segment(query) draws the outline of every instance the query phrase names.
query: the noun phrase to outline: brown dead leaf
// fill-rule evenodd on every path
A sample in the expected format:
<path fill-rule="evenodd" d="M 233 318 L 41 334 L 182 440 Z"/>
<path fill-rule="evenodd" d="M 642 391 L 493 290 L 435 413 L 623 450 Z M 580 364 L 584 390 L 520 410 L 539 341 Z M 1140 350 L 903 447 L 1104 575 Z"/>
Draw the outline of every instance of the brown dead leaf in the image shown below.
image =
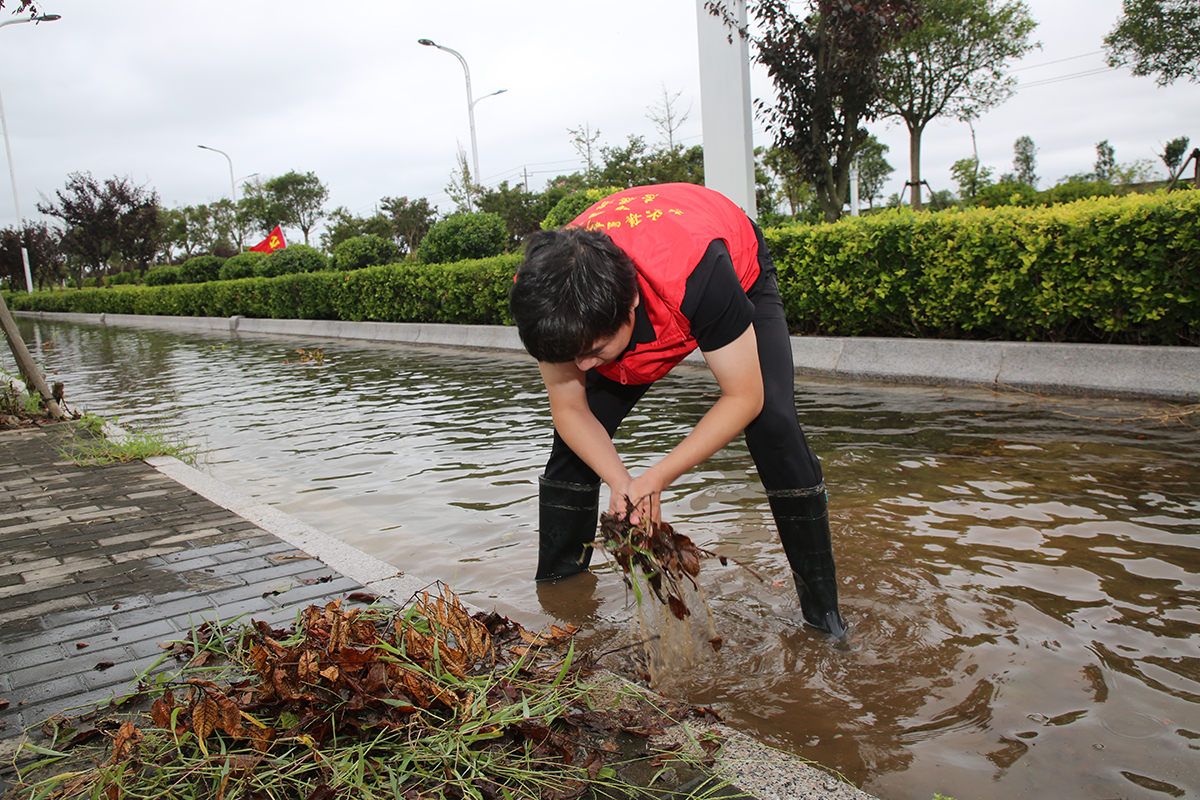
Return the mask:
<path fill-rule="evenodd" d="M 221 712 L 217 701 L 207 692 L 202 692 L 192 710 L 192 728 L 197 737 L 202 741 L 206 739 L 218 725 L 221 719 Z"/>
<path fill-rule="evenodd" d="M 220 712 L 219 728 L 232 738 L 242 738 L 246 735 L 241 723 L 241 711 L 236 703 L 225 695 L 219 695 L 216 699 Z"/>
<path fill-rule="evenodd" d="M 320 676 L 319 655 L 316 651 L 306 649 L 301 654 L 298 663 L 298 678 L 301 683 L 306 684 L 317 684 Z"/>
<path fill-rule="evenodd" d="M 539 647 L 546 647 L 552 645 L 551 641 L 537 634 L 532 633 L 522 628 L 519 632 L 522 639 L 528 644 Z"/>
<path fill-rule="evenodd" d="M 129 759 L 133 754 L 138 743 L 142 741 L 142 735 L 132 721 L 127 720 L 121 724 L 113 739 L 112 753 L 110 763 L 117 764 Z"/>

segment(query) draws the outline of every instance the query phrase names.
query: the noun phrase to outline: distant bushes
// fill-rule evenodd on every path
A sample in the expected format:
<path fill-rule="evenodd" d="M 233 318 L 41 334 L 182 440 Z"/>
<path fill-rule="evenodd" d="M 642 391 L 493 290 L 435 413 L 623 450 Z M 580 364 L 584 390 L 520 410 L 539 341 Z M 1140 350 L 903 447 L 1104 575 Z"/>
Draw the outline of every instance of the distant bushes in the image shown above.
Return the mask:
<path fill-rule="evenodd" d="M 433 225 L 422 239 L 418 249 L 418 259 L 426 264 L 452 263 L 470 259 L 492 258 L 503 253 L 509 239 L 504 221 L 499 215 L 489 212 L 475 212 L 473 213 L 455 214 Z"/>
<path fill-rule="evenodd" d="M 397 262 L 401 260 L 400 248 L 392 240 L 373 234 L 368 234 L 350 238 L 338 244 L 334 251 L 333 264 L 337 270 L 353 270 Z"/>
<path fill-rule="evenodd" d="M 321 251 L 308 245 L 294 244 L 270 253 L 258 268 L 258 277 L 268 278 L 294 274 L 321 271 L 328 268 L 329 260 Z"/>
<path fill-rule="evenodd" d="M 204 255 L 188 259 L 178 266 L 179 283 L 202 283 L 219 279 L 221 268 L 226 259 L 212 255 Z"/>
<path fill-rule="evenodd" d="M 257 276 L 269 254 L 255 251 L 248 251 L 228 258 L 221 267 L 219 275 L 219 280 L 234 280 Z"/>

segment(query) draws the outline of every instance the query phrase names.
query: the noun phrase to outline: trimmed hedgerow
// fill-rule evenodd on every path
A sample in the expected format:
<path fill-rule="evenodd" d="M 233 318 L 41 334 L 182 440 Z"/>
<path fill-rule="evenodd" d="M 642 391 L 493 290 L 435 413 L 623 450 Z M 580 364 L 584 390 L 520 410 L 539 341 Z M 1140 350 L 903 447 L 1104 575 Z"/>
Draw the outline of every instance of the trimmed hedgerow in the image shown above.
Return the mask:
<path fill-rule="evenodd" d="M 1066 341 L 1174 345 L 1200 345 L 1200 191 L 1094 198 L 1054 207 L 955 210 L 931 214 L 893 211 L 816 226 L 792 226 L 765 231 L 776 261 L 789 326 L 799 334 Z M 498 324 L 511 324 L 506 299 L 520 255 L 441 265 L 403 264 L 201 284 L 35 293 L 10 299 L 13 309 L 59 311 Z"/>
<path fill-rule="evenodd" d="M 1200 345 L 1200 191 L 1179 193 L 1095 198 L 1052 207 L 976 209 L 929 214 L 892 211 L 830 225 L 786 227 L 766 233 L 777 264 L 787 317 L 794 333 L 850 336 L 862 335 Z"/>
<path fill-rule="evenodd" d="M 203 283 L 37 293 L 16 308 L 21 310 L 90 313 L 109 313 L 220 317 L 237 315 L 266 318 L 338 319 L 357 321 L 434 322 L 469 324 L 512 324 L 506 299 L 520 256 L 501 257 L 442 265 L 398 264 L 347 271 L 326 271 L 289 274 L 273 278 L 254 278 Z"/>

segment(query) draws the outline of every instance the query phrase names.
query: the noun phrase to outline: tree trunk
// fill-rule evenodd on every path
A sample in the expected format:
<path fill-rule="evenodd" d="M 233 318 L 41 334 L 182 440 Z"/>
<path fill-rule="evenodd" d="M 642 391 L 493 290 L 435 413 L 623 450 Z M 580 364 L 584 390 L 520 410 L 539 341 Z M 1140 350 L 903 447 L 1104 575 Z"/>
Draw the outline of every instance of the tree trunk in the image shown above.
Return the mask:
<path fill-rule="evenodd" d="M 921 139 L 923 131 L 923 126 L 915 126 L 909 123 L 910 141 L 910 205 L 915 210 L 922 210 L 920 163 Z"/>

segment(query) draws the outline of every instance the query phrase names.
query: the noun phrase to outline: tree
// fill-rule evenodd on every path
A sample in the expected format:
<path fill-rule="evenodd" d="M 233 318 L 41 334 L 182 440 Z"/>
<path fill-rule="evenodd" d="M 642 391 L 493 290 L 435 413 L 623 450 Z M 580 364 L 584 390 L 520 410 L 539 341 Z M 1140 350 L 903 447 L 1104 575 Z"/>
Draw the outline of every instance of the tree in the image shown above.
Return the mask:
<path fill-rule="evenodd" d="M 780 194 L 787 203 L 792 217 L 797 217 L 814 200 L 814 193 L 811 185 L 803 179 L 795 154 L 791 151 L 775 147 L 766 151 L 762 158 L 763 165 L 778 178 Z"/>
<path fill-rule="evenodd" d="M 329 195 L 329 189 L 311 171 L 302 175 L 294 171 L 290 171 L 284 175 L 271 179 L 263 185 L 270 197 L 283 225 L 298 228 L 303 233 L 305 245 L 309 244 L 309 234 L 312 229 L 325 215 L 323 206 Z M 264 233 L 269 233 L 272 228 L 268 228 Z"/>
<path fill-rule="evenodd" d="M 959 195 L 964 203 L 970 203 L 977 197 L 984 188 L 992 185 L 991 176 L 993 168 L 980 166 L 979 159 L 975 156 L 957 160 L 951 168 L 951 173 L 959 188 Z"/>
<path fill-rule="evenodd" d="M 1165 145 L 1164 150 L 1160 157 L 1167 168 L 1169 179 L 1174 179 L 1182 165 L 1191 140 L 1185 135 L 1172 140 Z"/>
<path fill-rule="evenodd" d="M 1096 145 L 1097 158 L 1094 167 L 1094 176 L 1097 181 L 1113 181 L 1116 170 L 1115 150 L 1107 140 L 1103 140 Z"/>
<path fill-rule="evenodd" d="M 62 235 L 44 222 L 25 221 L 23 228 L 12 227 L 0 230 L 0 277 L 7 280 L 10 288 L 25 288 L 24 277 L 24 263 L 21 251 L 23 245 L 29 258 L 31 276 L 34 284 L 39 289 L 44 289 L 65 277 L 65 259 L 60 247 Z"/>
<path fill-rule="evenodd" d="M 502 181 L 498 187 L 484 192 L 479 199 L 479 210 L 494 213 L 503 219 L 509 238 L 508 249 L 515 250 L 526 236 L 540 229 L 540 224 L 552 208 L 565 193 L 560 191 L 539 194 L 525 191 L 521 186 L 509 187 L 508 181 Z"/>
<path fill-rule="evenodd" d="M 599 129 L 592 130 L 589 123 L 585 122 L 581 127 L 573 129 L 568 127 L 567 131 L 572 135 L 571 142 L 576 151 L 584 161 L 587 167 L 584 174 L 587 181 L 595 180 L 596 173 L 596 158 L 598 154 L 597 143 L 601 133 Z"/>
<path fill-rule="evenodd" d="M 1184 76 L 1193 82 L 1200 81 L 1200 0 L 1123 0 L 1123 15 L 1103 41 L 1109 67 L 1129 66 L 1134 75 L 1143 76 L 1155 74 L 1158 85 L 1165 86 Z"/>
<path fill-rule="evenodd" d="M 678 91 L 672 95 L 668 93 L 664 84 L 662 90 L 661 105 L 657 104 L 650 107 L 647 117 L 653 122 L 662 134 L 669 153 L 683 146 L 677 139 L 677 131 L 687 119 L 690 113 L 690 108 L 681 114 L 676 110 L 675 105 L 682 92 Z"/>
<path fill-rule="evenodd" d="M 1036 188 L 1039 179 L 1036 173 L 1036 160 L 1037 148 L 1030 136 L 1022 136 L 1014 142 L 1014 160 L 1013 164 L 1015 181 Z"/>
<path fill-rule="evenodd" d="M 65 225 L 62 247 L 65 253 L 77 255 L 82 261 L 85 269 L 90 268 L 99 275 L 114 265 L 121 269 L 127 266 L 146 267 L 157 253 L 162 224 L 157 193 L 132 183 L 129 179 L 112 178 L 100 183 L 88 172 L 76 172 L 69 176 L 65 189 L 56 191 L 57 202 L 41 202 L 37 206 L 40 213 L 60 219 Z"/>
<path fill-rule="evenodd" d="M 369 217 L 363 217 L 352 214 L 345 206 L 338 206 L 327 217 L 326 230 L 321 235 L 322 248 L 328 253 L 334 254 L 340 244 L 350 239 L 373 235 L 391 241 L 395 238 L 389 217 L 378 211 Z"/>
<path fill-rule="evenodd" d="M 266 236 L 278 225 L 283 225 L 284 210 L 278 206 L 274 198 L 266 187 L 266 179 L 257 176 L 242 185 L 242 198 L 239 202 L 241 213 L 247 222 L 249 227 L 261 236 Z"/>
<path fill-rule="evenodd" d="M 903 36 L 897 46 L 881 59 L 882 89 L 888 115 L 902 118 L 910 135 L 910 178 L 911 204 L 914 209 L 921 209 L 921 138 L 929 121 L 947 115 L 967 122 L 1011 96 L 1016 79 L 1007 73 L 1008 61 L 1020 58 L 1034 46 L 1028 39 L 1036 25 L 1024 4 L 1016 0 L 998 6 L 995 0 L 923 0 L 921 25 Z"/>
<path fill-rule="evenodd" d="M 445 187 L 445 191 L 455 204 L 458 213 L 470 213 L 476 208 L 476 199 L 483 191 L 482 187 L 473 180 L 466 152 L 459 144 L 456 160 L 456 166 L 451 175 L 449 184 Z"/>
<path fill-rule="evenodd" d="M 688 149 L 676 148 L 672 150 L 659 149 L 649 150 L 643 136 L 629 135 L 626 147 L 600 146 L 600 150 L 603 166 L 597 170 L 596 183 L 603 186 L 629 187 L 649 184 L 674 182 L 703 183 L 703 148 L 698 145 Z"/>
<path fill-rule="evenodd" d="M 777 93 L 775 106 L 768 108 L 760 102 L 758 107 L 778 147 L 793 152 L 802 177 L 813 186 L 827 222 L 839 219 L 849 183 L 849 171 L 856 152 L 869 135 L 862 124 L 875 118 L 881 106 L 879 91 L 879 63 L 886 50 L 918 22 L 915 0 L 809 0 L 809 14 L 802 19 L 792 13 L 788 0 L 759 0 L 749 7 L 761 33 L 752 35 L 740 26 L 720 0 L 711 0 L 705 5 L 754 45 L 756 61 L 766 67 Z"/>
<path fill-rule="evenodd" d="M 380 207 L 389 218 L 392 229 L 392 234 L 403 253 L 415 254 L 422 239 L 436 221 L 437 209 L 430 206 L 426 198 L 420 198 L 410 201 L 405 197 L 396 198 L 384 197 L 380 202 Z"/>
<path fill-rule="evenodd" d="M 873 209 L 873 200 L 882 198 L 883 185 L 894 169 L 883 155 L 891 148 L 877 140 L 875 136 L 871 134 L 859 149 L 856 161 L 859 178 L 859 197 L 867 200 L 869 208 Z"/>

